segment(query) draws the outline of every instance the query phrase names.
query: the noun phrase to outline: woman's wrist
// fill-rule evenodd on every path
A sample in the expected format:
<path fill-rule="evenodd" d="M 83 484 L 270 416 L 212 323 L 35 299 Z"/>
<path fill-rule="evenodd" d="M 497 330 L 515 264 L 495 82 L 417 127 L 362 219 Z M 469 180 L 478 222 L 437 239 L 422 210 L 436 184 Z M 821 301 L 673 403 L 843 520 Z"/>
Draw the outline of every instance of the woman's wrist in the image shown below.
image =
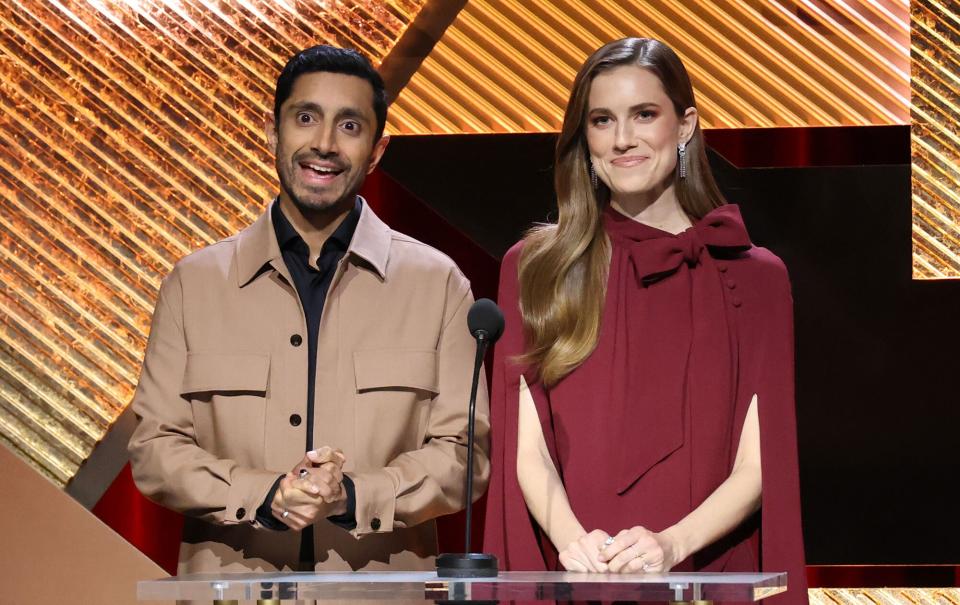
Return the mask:
<path fill-rule="evenodd" d="M 558 552 L 563 551 L 567 546 L 583 537 L 587 532 L 578 522 L 577 524 L 556 532 L 551 536 L 551 541 Z"/>
<path fill-rule="evenodd" d="M 673 560 L 671 566 L 676 564 L 686 559 L 692 554 L 691 550 L 690 537 L 679 524 L 667 528 L 659 534 L 669 545 L 671 551 L 671 557 Z"/>

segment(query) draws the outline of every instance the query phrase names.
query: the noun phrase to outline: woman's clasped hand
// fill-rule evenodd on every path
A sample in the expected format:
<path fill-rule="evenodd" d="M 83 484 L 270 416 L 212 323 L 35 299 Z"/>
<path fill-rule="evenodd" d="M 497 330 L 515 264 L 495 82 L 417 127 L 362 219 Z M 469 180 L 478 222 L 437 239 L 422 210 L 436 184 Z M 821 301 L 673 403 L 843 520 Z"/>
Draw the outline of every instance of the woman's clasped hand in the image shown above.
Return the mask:
<path fill-rule="evenodd" d="M 657 573 L 668 572 L 679 560 L 677 542 L 667 531 L 656 533 L 639 525 L 623 530 L 612 536 L 603 530 L 597 529 L 583 535 L 569 544 L 559 554 L 560 563 L 566 571 L 604 573 Z"/>

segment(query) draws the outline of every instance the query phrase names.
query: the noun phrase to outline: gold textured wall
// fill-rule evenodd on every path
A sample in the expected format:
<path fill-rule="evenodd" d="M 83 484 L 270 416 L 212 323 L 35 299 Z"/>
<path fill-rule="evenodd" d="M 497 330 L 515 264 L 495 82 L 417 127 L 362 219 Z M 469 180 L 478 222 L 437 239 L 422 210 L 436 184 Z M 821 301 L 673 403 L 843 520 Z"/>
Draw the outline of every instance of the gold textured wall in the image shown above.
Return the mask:
<path fill-rule="evenodd" d="M 960 588 L 830 588 L 826 589 L 809 589 L 809 600 L 811 605 L 960 605 Z"/>
<path fill-rule="evenodd" d="M 1 0 L 0 5 L 0 439 L 58 484 L 67 482 L 129 400 L 136 381 L 158 284 L 177 258 L 248 225 L 275 191 L 273 168 L 262 135 L 263 115 L 271 108 L 274 80 L 288 57 L 297 50 L 323 41 L 358 48 L 379 63 L 421 8 L 425 0 L 303 2 L 298 0 L 82 0 Z"/>
<path fill-rule="evenodd" d="M 0 0 L 0 438 L 57 483 L 67 482 L 129 400 L 136 379 L 158 283 L 176 259 L 249 223 L 276 188 L 261 130 L 278 70 L 292 51 L 321 41 L 361 48 L 377 63 L 385 57 L 427 0 Z M 906 123 L 909 118 L 908 11 L 905 1 L 773 0 L 701 0 L 696 3 L 667 1 L 469 0 L 391 108 L 390 131 L 397 133 L 531 132 L 557 130 L 572 74 L 586 55 L 603 42 L 626 34 L 658 36 L 679 49 L 697 82 L 706 127 Z M 957 18 L 952 4 L 929 0 L 913 4 L 914 148 L 916 155 L 914 191 L 917 274 L 925 277 L 957 274 Z"/>
<path fill-rule="evenodd" d="M 747 127 L 907 124 L 909 120 L 909 10 L 905 0 L 699 0 L 690 3 L 673 0 L 539 0 L 531 2 L 504 0 L 470 0 L 391 107 L 391 132 L 417 134 L 440 133 L 539 132 L 559 131 L 568 93 L 577 69 L 591 52 L 608 41 L 627 36 L 656 37 L 666 42 L 681 55 L 696 86 L 703 126 L 716 128 Z"/>
<path fill-rule="evenodd" d="M 915 0 L 911 3 L 912 105 L 911 143 L 912 147 L 913 248 L 913 276 L 921 279 L 960 278 L 960 5 L 954 0 Z"/>

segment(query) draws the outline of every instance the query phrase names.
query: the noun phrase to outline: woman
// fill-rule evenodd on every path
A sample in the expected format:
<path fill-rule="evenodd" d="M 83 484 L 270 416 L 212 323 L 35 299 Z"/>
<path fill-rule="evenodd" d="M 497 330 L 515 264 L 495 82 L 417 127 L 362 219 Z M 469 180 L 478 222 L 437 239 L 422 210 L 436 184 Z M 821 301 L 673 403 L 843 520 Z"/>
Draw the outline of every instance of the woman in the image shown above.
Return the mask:
<path fill-rule="evenodd" d="M 606 44 L 586 61 L 575 80 L 556 149 L 557 224 L 538 226 L 505 255 L 501 271 L 500 298 L 508 328 L 496 350 L 492 410 L 495 472 L 488 499 L 485 548 L 499 555 L 505 569 L 616 572 L 707 571 L 789 571 L 789 601 L 806 602 L 793 403 L 792 301 L 785 267 L 771 252 L 751 245 L 736 206 L 726 205 L 709 171 L 691 83 L 677 54 L 657 40 L 629 38 Z"/>

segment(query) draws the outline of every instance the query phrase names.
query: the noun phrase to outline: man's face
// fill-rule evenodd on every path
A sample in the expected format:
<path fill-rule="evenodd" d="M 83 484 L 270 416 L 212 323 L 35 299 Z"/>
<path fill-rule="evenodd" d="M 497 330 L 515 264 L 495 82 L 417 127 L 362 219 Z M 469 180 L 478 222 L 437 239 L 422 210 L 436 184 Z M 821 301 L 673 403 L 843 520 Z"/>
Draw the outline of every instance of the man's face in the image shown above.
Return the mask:
<path fill-rule="evenodd" d="M 268 138 L 274 149 L 276 166 L 281 186 L 281 196 L 285 195 L 302 211 L 323 211 L 353 200 L 367 175 L 374 169 L 386 146 L 389 137 L 374 141 L 377 125 L 373 105 L 373 89 L 369 82 L 357 76 L 326 72 L 314 72 L 301 75 L 296 79 L 289 97 L 281 107 L 279 123 L 268 127 Z"/>

